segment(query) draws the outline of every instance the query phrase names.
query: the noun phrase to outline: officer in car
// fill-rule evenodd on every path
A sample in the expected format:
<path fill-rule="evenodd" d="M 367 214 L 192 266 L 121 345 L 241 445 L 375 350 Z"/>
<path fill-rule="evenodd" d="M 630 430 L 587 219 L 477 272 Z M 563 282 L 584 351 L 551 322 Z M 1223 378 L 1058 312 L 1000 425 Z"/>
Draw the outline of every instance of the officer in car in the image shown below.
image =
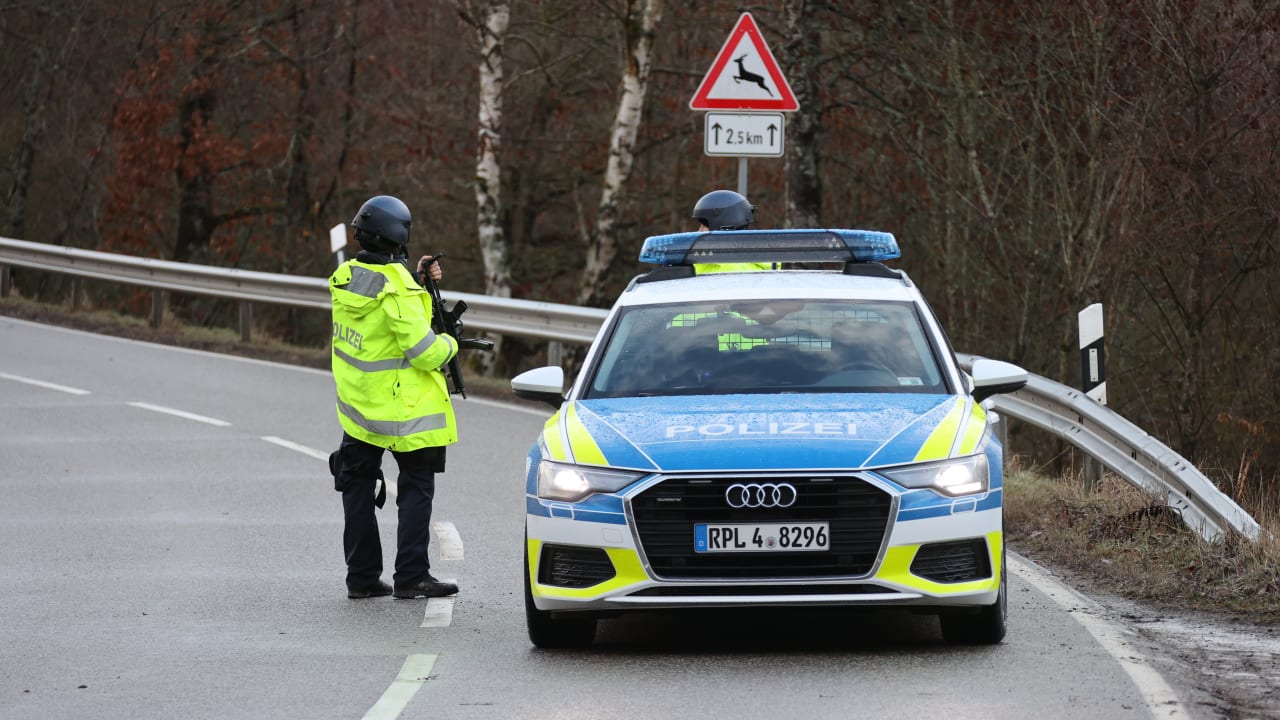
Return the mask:
<path fill-rule="evenodd" d="M 702 196 L 694 206 L 692 217 L 699 222 L 701 231 L 738 230 L 746 229 L 753 222 L 755 207 L 742 194 L 728 190 L 714 190 Z M 770 263 L 754 262 L 752 263 L 718 263 L 698 264 L 694 266 L 696 274 L 774 269 Z"/>
<path fill-rule="evenodd" d="M 428 547 L 436 474 L 445 470 L 445 447 L 457 441 L 455 418 L 442 367 L 458 353 L 457 339 L 431 330 L 432 300 L 410 272 L 407 253 L 412 218 L 406 205 L 397 198 L 383 195 L 365 201 L 352 222 L 356 240 L 362 249 L 355 258 L 340 265 L 329 279 L 332 304 L 332 370 L 337 392 L 337 415 L 344 434 L 339 449 L 329 457 L 336 490 L 342 493 L 345 522 L 343 538 L 348 598 L 357 599 L 391 595 L 406 599 L 455 595 L 458 586 L 435 579 L 430 572 Z M 375 510 L 386 498 L 381 463 L 385 451 L 390 449 L 398 467 L 398 529 L 393 587 L 382 580 L 383 558 Z M 424 256 L 417 266 L 436 280 L 443 276 L 437 262 L 427 268 Z"/>

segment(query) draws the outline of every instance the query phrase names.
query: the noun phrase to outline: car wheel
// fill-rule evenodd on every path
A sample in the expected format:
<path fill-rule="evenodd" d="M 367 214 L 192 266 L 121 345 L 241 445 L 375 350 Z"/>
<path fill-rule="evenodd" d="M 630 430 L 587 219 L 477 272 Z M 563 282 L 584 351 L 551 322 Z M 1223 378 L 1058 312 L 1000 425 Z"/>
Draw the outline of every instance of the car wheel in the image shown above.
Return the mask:
<path fill-rule="evenodd" d="M 960 645 L 996 644 L 1001 642 L 1005 636 L 1007 628 L 1007 578 L 1008 570 L 1004 552 L 1002 548 L 1001 578 L 997 601 L 991 605 L 980 608 L 976 614 L 942 614 L 939 618 L 943 638 L 949 644 Z"/>
<path fill-rule="evenodd" d="M 567 619 L 554 617 L 551 612 L 536 609 L 531 591 L 530 566 L 526 543 L 523 579 L 525 602 L 526 623 L 530 641 L 537 647 L 550 649 L 587 647 L 593 642 L 597 623 L 596 619 Z"/>

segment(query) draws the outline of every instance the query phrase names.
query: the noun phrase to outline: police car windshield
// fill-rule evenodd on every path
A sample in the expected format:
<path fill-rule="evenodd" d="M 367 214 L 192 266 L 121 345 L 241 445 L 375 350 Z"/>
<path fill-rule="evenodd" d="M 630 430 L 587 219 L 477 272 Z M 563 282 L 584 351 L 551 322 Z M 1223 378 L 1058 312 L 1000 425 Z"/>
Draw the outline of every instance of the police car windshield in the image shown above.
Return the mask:
<path fill-rule="evenodd" d="M 584 397 L 591 398 L 745 393 L 811 392 L 949 393 L 933 344 L 928 339 L 914 305 L 908 302 L 786 299 L 652 305 L 626 308 L 618 318 L 602 357 L 595 365 Z"/>

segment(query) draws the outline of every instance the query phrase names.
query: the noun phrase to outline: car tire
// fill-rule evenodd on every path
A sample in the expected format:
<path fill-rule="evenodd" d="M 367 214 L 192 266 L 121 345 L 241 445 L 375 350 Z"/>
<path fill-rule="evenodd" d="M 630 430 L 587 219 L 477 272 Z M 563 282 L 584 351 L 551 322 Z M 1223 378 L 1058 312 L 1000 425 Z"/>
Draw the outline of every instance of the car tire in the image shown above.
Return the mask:
<path fill-rule="evenodd" d="M 594 639 L 597 621 L 590 618 L 577 618 L 567 619 L 555 617 L 551 612 L 537 609 L 532 596 L 529 557 L 526 543 L 523 578 L 526 621 L 528 635 L 532 644 L 540 648 L 553 649 L 584 648 L 591 645 Z"/>
<path fill-rule="evenodd" d="M 942 614 L 939 618 L 943 639 L 950 645 L 983 645 L 998 644 L 1004 639 L 1007 629 L 1007 578 L 1008 570 L 1004 551 L 1002 547 L 1001 570 L 1001 577 L 997 601 L 991 605 L 980 608 L 976 614 Z"/>

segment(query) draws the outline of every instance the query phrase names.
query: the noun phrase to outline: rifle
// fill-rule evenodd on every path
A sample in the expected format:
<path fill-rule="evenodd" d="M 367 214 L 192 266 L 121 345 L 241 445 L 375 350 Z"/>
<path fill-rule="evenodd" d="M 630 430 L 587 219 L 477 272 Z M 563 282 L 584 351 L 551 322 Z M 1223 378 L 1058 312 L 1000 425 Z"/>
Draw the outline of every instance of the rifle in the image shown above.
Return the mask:
<path fill-rule="evenodd" d="M 419 275 L 419 280 L 431 297 L 433 322 L 436 331 L 450 335 L 457 341 L 459 349 L 492 351 L 494 344 L 491 340 L 476 338 L 462 339 L 461 334 L 464 329 L 461 316 L 467 308 L 465 301 L 457 300 L 451 310 L 441 298 L 437 284 L 431 277 L 427 269 L 445 255 L 442 251 L 437 255 L 429 257 Z M 466 399 L 465 385 L 461 366 L 457 354 L 448 361 L 445 372 L 449 385 L 451 394 L 459 394 Z"/>

